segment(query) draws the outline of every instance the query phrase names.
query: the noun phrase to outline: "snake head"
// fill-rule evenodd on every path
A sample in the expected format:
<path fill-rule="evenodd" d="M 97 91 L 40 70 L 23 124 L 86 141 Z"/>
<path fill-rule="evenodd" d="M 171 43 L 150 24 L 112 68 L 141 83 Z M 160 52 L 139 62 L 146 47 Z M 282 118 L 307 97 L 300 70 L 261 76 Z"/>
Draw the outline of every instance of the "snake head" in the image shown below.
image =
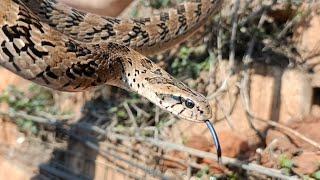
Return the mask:
<path fill-rule="evenodd" d="M 162 70 L 161 75 L 156 75 L 153 73 L 149 74 L 150 70 L 145 74 L 144 74 L 139 77 L 134 75 L 134 78 L 126 77 L 125 81 L 127 85 L 125 85 L 121 88 L 127 87 L 126 89 L 136 92 L 141 95 L 145 97 L 155 104 L 161 108 L 166 110 L 171 113 L 181 118 L 196 122 L 203 122 L 208 119 L 212 118 L 211 108 L 206 98 L 201 94 L 197 92 L 192 90 L 185 85 L 181 82 L 175 79 L 163 70 Z"/>
<path fill-rule="evenodd" d="M 201 94 L 188 88 L 186 85 L 171 76 L 162 69 L 161 75 L 150 74 L 148 77 L 143 79 L 143 87 L 140 86 L 140 88 L 134 90 L 154 103 L 160 107 L 181 118 L 196 122 L 203 122 L 206 120 L 211 118 L 211 108 L 206 98 Z"/>

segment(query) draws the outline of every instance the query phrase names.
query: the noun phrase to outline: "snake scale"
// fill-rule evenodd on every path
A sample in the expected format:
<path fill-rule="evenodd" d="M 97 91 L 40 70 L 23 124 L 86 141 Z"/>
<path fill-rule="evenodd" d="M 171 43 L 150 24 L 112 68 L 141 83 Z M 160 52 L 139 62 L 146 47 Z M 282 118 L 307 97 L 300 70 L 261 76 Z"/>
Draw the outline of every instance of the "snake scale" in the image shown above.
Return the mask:
<path fill-rule="evenodd" d="M 79 11 L 54 0 L 1 0 L 0 7 L 0 65 L 20 76 L 33 82 L 52 89 L 63 91 L 84 91 L 105 84 L 116 86 L 142 95 L 158 106 L 184 119 L 197 122 L 206 122 L 213 134 L 218 150 L 218 155 L 221 155 L 220 145 L 215 132 L 209 120 L 212 116 L 210 105 L 204 96 L 188 87 L 174 78 L 146 57 L 146 55 L 166 49 L 180 42 L 190 35 L 205 22 L 209 15 L 216 13 L 220 10 L 222 0 L 193 0 L 180 5 L 174 8 L 151 17 L 135 19 L 120 19 L 105 17 Z"/>

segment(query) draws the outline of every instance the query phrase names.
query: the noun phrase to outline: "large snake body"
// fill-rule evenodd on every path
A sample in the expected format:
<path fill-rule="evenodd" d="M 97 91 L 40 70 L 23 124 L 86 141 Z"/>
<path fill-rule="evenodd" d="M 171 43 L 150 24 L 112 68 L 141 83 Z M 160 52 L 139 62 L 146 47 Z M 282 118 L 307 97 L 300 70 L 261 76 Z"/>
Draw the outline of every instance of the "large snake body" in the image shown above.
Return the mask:
<path fill-rule="evenodd" d="M 218 12 L 223 0 L 194 0 L 180 5 L 174 8 L 151 17 L 134 19 L 118 19 L 101 16 L 89 13 L 84 13 L 71 8 L 54 0 L 24 0 L 26 5 L 42 20 L 61 32 L 76 40 L 83 42 L 112 42 L 127 46 L 145 55 L 151 54 L 168 48 L 184 40 L 204 23 L 211 14 Z"/>
<path fill-rule="evenodd" d="M 189 88 L 181 82 L 175 79 L 162 69 L 140 53 L 149 54 L 169 47 L 183 40 L 202 24 L 210 14 L 215 13 L 223 0 L 196 0 L 181 5 L 176 8 L 153 17 L 138 19 L 114 19 L 90 14 L 86 14 L 66 6 L 53 0 L 1 0 L 0 7 L 0 65 L 22 77 L 44 86 L 61 91 L 82 91 L 105 84 L 113 85 L 140 94 L 159 106 L 180 117 L 193 121 L 202 122 L 211 118 L 211 108 L 205 97 Z"/>

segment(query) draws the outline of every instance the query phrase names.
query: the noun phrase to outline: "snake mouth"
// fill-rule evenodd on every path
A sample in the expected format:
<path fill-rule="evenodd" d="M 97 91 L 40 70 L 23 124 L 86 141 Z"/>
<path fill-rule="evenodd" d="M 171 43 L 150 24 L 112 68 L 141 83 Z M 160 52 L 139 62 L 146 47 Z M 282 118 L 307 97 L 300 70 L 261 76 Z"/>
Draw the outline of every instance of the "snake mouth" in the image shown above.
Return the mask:
<path fill-rule="evenodd" d="M 207 120 L 205 120 L 205 122 L 207 125 L 213 137 L 213 139 L 215 143 L 217 153 L 217 157 L 219 163 L 221 160 L 222 153 L 220 144 L 218 136 L 215 130 L 213 125 L 209 119 Z"/>

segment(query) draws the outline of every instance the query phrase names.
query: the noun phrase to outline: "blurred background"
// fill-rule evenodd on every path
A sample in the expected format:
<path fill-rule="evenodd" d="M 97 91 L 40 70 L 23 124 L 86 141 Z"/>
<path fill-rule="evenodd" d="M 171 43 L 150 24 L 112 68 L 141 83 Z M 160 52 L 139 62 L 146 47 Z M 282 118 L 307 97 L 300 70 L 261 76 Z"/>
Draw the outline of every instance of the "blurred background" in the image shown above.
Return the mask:
<path fill-rule="evenodd" d="M 219 136 L 223 154 L 222 163 L 218 163 L 216 159 L 214 143 L 206 125 L 178 119 L 155 106 L 144 98 L 117 88 L 105 86 L 94 91 L 79 93 L 63 93 L 44 88 L 22 79 L 1 67 L 0 96 L 0 178 L 13 179 L 196 179 L 320 179 L 320 34 L 320 2 L 311 0 L 225 0 L 224 5 L 219 15 L 210 17 L 206 24 L 188 40 L 166 51 L 149 57 L 175 77 L 208 97 L 214 113 L 212 121 Z M 91 3 L 86 8 L 72 1 L 64 1 L 70 5 L 107 16 L 140 17 L 159 13 L 163 9 L 178 5 L 182 0 L 100 0 L 102 5 Z"/>

